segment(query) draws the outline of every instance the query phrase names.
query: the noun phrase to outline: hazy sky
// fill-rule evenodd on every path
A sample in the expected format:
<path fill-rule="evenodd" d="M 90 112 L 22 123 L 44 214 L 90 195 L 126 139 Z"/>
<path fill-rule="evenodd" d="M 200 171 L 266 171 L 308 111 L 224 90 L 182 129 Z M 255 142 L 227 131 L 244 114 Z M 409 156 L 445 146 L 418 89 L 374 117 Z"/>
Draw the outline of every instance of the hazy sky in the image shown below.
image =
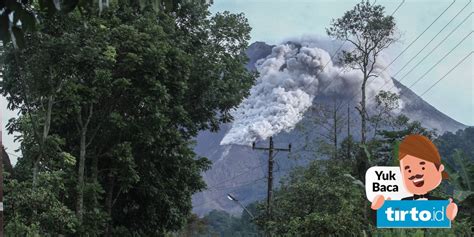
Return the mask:
<path fill-rule="evenodd" d="M 352 8 L 359 1 L 353 0 L 332 1 L 314 0 L 215 0 L 214 5 L 210 8 L 213 13 L 226 10 L 236 13 L 243 12 L 248 19 L 252 28 L 251 41 L 262 41 L 272 44 L 277 44 L 289 38 L 307 35 L 325 36 L 325 29 L 333 18 L 341 17 L 344 12 Z M 474 125 L 473 58 L 472 54 L 470 57 L 426 94 L 422 97 L 439 110 L 460 122 L 469 125 Z M 393 59 L 432 23 L 435 18 L 440 15 L 453 1 L 413 0 L 406 0 L 394 16 L 396 20 L 398 31 L 402 36 L 401 41 L 387 51 L 389 60 Z M 408 86 L 414 82 L 473 30 L 474 21 L 472 14 L 458 30 L 454 33 L 430 56 L 423 63 L 404 78 L 402 83 Z M 467 0 L 457 0 L 432 27 L 397 59 L 389 69 L 392 73 L 396 73 L 404 64 L 431 40 L 468 2 Z M 463 58 L 473 51 L 474 45 L 473 35 L 470 35 L 463 43 L 419 82 L 411 88 L 419 95 L 431 86 Z M 401 77 L 436 45 L 467 16 L 473 12 L 473 6 L 471 2 L 433 42 L 400 73 L 397 78 Z M 3 129 L 7 122 L 15 113 L 7 110 L 5 98 L 1 97 L 0 102 L 0 113 Z M 378 0 L 377 4 L 385 5 L 387 14 L 391 14 L 403 0 Z M 4 133 L 4 143 L 10 154 L 18 147 L 13 142 L 13 136 Z"/>
<path fill-rule="evenodd" d="M 326 36 L 325 29 L 330 23 L 331 19 L 342 16 L 345 11 L 352 9 L 355 4 L 360 2 L 355 0 L 285 0 L 215 0 L 211 9 L 213 13 L 227 10 L 234 13 L 243 12 L 249 21 L 250 25 L 253 29 L 251 33 L 252 41 L 262 41 L 272 44 L 278 44 L 289 38 L 309 35 Z M 469 18 L 443 43 L 425 60 L 402 80 L 403 85 L 409 86 L 418 79 L 466 36 L 472 32 L 474 22 L 472 14 L 473 4 L 465 0 L 457 0 L 428 30 L 393 63 L 389 70 L 393 75 L 400 69 L 415 55 L 467 4 L 465 9 L 415 58 L 395 78 L 401 78 L 427 54 L 460 23 L 471 14 Z M 471 55 L 451 73 L 422 97 L 439 110 L 458 121 L 467 125 L 474 125 L 473 56 Z M 394 15 L 401 41 L 387 51 L 389 63 L 400 53 L 432 23 L 453 1 L 413 0 L 407 0 Z M 411 88 L 416 93 L 420 95 L 437 81 L 463 58 L 474 50 L 474 40 L 471 34 L 450 54 L 437 66 Z M 391 14 L 403 0 L 379 0 L 375 3 L 385 6 L 387 14 Z"/>

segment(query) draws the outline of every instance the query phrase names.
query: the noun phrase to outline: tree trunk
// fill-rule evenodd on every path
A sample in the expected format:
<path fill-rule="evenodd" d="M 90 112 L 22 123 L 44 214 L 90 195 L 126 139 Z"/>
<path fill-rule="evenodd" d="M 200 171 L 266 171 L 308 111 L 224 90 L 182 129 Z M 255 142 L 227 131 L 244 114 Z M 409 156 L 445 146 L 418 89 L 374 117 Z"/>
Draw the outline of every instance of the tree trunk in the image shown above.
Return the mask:
<path fill-rule="evenodd" d="M 96 183 L 98 180 L 98 157 L 99 156 L 95 155 L 92 157 L 91 172 L 91 178 L 92 182 Z"/>
<path fill-rule="evenodd" d="M 113 200 L 114 184 L 115 186 L 114 177 L 112 173 L 113 172 L 109 172 L 107 180 L 108 185 L 106 199 L 105 203 L 108 216 L 110 217 L 109 223 L 107 225 L 106 235 L 107 237 L 111 236 L 111 232 L 112 224 L 111 222 L 112 218 L 112 212 Z"/>
<path fill-rule="evenodd" d="M 34 159 L 33 168 L 33 182 L 32 180 L 33 184 L 33 190 L 37 187 L 38 179 L 39 165 L 39 161 L 41 158 L 41 154 L 35 161 Z"/>
<path fill-rule="evenodd" d="M 43 157 L 44 145 L 49 133 L 50 128 L 51 124 L 51 118 L 53 102 L 53 97 L 51 94 L 48 98 L 47 112 L 46 112 L 44 125 L 43 126 L 43 132 L 39 146 L 40 146 L 40 153 L 38 157 L 34 160 L 33 169 L 33 190 L 37 185 L 38 180 L 39 164 Z"/>
<path fill-rule="evenodd" d="M 367 80 L 365 75 L 364 78 L 364 80 L 362 84 L 361 91 L 362 91 L 361 106 L 360 112 L 361 116 L 361 143 L 364 144 L 366 143 L 366 101 L 366 84 Z"/>
<path fill-rule="evenodd" d="M 79 221 L 79 223 L 82 223 L 83 211 L 83 202 L 84 180 L 85 164 L 86 146 L 86 128 L 82 128 L 81 132 L 80 143 L 80 151 L 79 162 L 78 177 L 77 194 L 76 211 L 76 215 Z"/>
<path fill-rule="evenodd" d="M 92 158 L 91 171 L 91 182 L 94 184 L 98 184 L 98 156 L 96 155 L 95 154 Z M 99 206 L 98 197 L 100 194 L 98 193 L 94 193 L 93 198 L 93 203 L 94 207 Z"/>
<path fill-rule="evenodd" d="M 365 71 L 364 72 L 364 80 L 363 80 L 361 88 L 362 96 L 360 104 L 360 108 L 358 110 L 361 116 L 361 144 L 365 146 L 366 140 L 366 106 L 366 87 L 367 77 Z M 365 173 L 367 169 L 368 165 L 368 161 L 365 152 L 361 149 L 360 148 L 357 157 L 357 166 L 359 178 L 361 181 L 365 182 Z"/>
<path fill-rule="evenodd" d="M 79 223 L 82 223 L 84 209 L 83 205 L 84 191 L 84 177 L 85 169 L 86 149 L 87 147 L 86 140 L 88 125 L 91 119 L 93 111 L 93 106 L 91 103 L 89 106 L 88 116 L 84 123 L 82 119 L 82 110 L 79 111 L 78 116 L 78 121 L 80 129 L 80 153 L 79 157 L 78 176 L 77 192 L 76 209 L 76 215 L 78 219 Z"/>

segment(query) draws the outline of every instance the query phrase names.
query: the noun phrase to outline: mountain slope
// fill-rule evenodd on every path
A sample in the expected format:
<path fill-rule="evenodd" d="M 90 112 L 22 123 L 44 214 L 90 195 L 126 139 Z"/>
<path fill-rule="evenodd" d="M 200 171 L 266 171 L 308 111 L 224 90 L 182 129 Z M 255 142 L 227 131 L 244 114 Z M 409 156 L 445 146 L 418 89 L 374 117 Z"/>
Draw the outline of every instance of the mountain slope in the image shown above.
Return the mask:
<path fill-rule="evenodd" d="M 250 146 L 232 145 L 220 146 L 220 142 L 230 128 L 231 124 L 226 124 L 216 133 L 205 131 L 200 133 L 196 138 L 197 144 L 194 150 L 198 155 L 208 157 L 213 163 L 212 168 L 203 175 L 209 189 L 193 196 L 193 211 L 201 216 L 214 209 L 224 210 L 236 214 L 241 212 L 241 208 L 233 202 L 226 198 L 227 193 L 231 193 L 245 205 L 257 200 L 261 200 L 266 197 L 266 179 L 268 154 L 262 151 L 253 151 Z M 437 129 L 440 133 L 464 128 L 467 127 L 439 111 L 400 83 L 394 79 L 395 86 L 399 88 L 404 106 L 401 112 L 413 120 L 421 121 L 423 126 L 433 129 Z M 305 139 L 300 129 L 295 129 L 289 132 L 282 132 L 272 137 L 276 147 L 287 147 L 288 143 L 292 143 L 293 149 L 290 156 L 282 152 L 276 155 L 275 175 L 275 185 L 277 186 L 278 180 L 294 167 L 304 165 L 313 158 L 312 153 L 304 150 Z M 250 62 L 246 65 L 248 70 L 255 70 L 255 64 L 258 59 L 264 58 L 271 53 L 273 47 L 262 42 L 257 42 L 249 46 L 247 53 Z M 311 116 L 310 108 L 304 115 L 299 124 L 305 124 L 305 130 L 310 131 L 310 135 L 323 134 L 324 130 L 310 122 Z M 357 126 L 358 124 L 354 101 L 349 108 L 354 120 L 351 133 L 354 137 L 359 137 Z M 315 97 L 313 101 L 319 104 L 330 104 L 332 99 L 321 95 Z M 257 143 L 261 146 L 268 146 L 268 140 Z M 341 137 L 343 138 L 347 135 L 342 132 Z"/>

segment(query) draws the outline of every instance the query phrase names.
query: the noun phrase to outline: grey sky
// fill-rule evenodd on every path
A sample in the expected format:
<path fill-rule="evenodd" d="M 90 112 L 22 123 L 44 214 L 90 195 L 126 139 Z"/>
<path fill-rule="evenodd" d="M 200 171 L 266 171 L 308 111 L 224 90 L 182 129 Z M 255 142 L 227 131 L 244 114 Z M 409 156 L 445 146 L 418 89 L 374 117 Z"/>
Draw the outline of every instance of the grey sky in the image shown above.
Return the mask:
<path fill-rule="evenodd" d="M 252 41 L 262 41 L 272 44 L 277 44 L 289 38 L 310 35 L 325 36 L 325 29 L 329 24 L 331 19 L 342 16 L 344 12 L 352 8 L 359 1 L 353 0 L 312 0 L 216 0 L 211 8 L 212 13 L 227 10 L 235 13 L 244 12 L 252 28 Z M 447 77 L 422 97 L 435 107 L 458 121 L 468 125 L 474 125 L 474 117 L 473 72 L 474 68 L 472 55 Z M 397 26 L 402 37 L 401 41 L 387 51 L 389 60 L 393 59 L 433 21 L 440 13 L 450 5 L 452 1 L 444 0 L 406 0 L 394 16 L 396 18 Z M 433 54 L 401 82 L 409 86 L 468 34 L 473 30 L 474 20 L 472 16 L 433 53 Z M 440 64 L 411 89 L 419 95 L 432 85 L 448 71 L 462 58 L 473 51 L 474 45 L 472 34 Z M 414 55 L 443 27 L 450 21 L 459 10 L 467 4 L 467 0 L 457 0 L 440 19 L 389 68 L 392 73 L 396 72 Z M 458 24 L 473 11 L 472 2 L 421 54 L 400 73 L 400 77 L 425 55 Z M 0 114 L 3 130 L 9 118 L 15 116 L 15 112 L 6 110 L 6 100 L 2 97 L 0 101 Z M 385 6 L 389 15 L 403 0 L 378 0 L 377 3 Z M 4 142 L 9 153 L 16 154 L 14 150 L 18 148 L 18 144 L 13 144 L 13 135 L 8 135 L 4 131 Z M 11 156 L 15 161 L 15 155 Z"/>
<path fill-rule="evenodd" d="M 233 0 L 215 0 L 211 10 L 215 12 L 227 10 L 234 13 L 243 12 L 248 19 L 250 24 L 253 29 L 251 33 L 252 41 L 262 41 L 272 44 L 278 44 L 289 38 L 309 35 L 326 36 L 325 29 L 330 23 L 331 19 L 342 16 L 344 12 L 352 8 L 359 1 L 353 0 L 344 0 L 340 1 L 330 0 Z M 473 60 L 472 55 L 444 79 L 423 96 L 426 101 L 449 116 L 467 125 L 474 125 Z M 386 52 L 389 63 L 401 52 L 439 16 L 452 2 L 447 0 L 406 0 L 394 16 L 396 20 L 398 31 L 402 36 L 400 41 Z M 472 32 L 474 21 L 472 15 L 464 23 L 419 66 L 404 78 L 402 83 L 409 86 L 420 77 L 468 34 Z M 468 2 L 467 0 L 457 0 L 433 26 L 397 59 L 389 69 L 394 74 L 438 33 Z M 411 88 L 416 94 L 421 94 L 438 80 L 463 58 L 473 50 L 474 46 L 473 36 L 471 35 L 443 61 Z M 402 71 L 396 77 L 402 77 L 407 72 L 473 11 L 473 6 L 471 2 L 441 33 L 432 43 Z M 387 14 L 392 13 L 403 0 L 378 0 L 377 4 L 385 5 Z"/>

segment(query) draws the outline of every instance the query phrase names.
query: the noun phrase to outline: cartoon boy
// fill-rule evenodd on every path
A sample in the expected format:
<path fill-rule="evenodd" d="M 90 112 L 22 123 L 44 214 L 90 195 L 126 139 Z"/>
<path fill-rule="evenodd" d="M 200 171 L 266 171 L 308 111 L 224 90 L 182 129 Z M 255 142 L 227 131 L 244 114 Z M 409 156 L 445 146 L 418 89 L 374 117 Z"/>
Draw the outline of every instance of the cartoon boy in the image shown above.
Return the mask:
<path fill-rule="evenodd" d="M 441 158 L 436 147 L 429 139 L 424 136 L 418 135 L 407 135 L 400 144 L 398 157 L 403 181 L 405 187 L 407 191 L 413 194 L 413 196 L 403 198 L 402 200 L 443 200 L 440 198 L 434 197 L 429 194 L 429 192 L 439 186 L 442 180 L 448 178 L 448 174 L 444 171 L 444 167 L 441 163 Z M 455 219 L 458 209 L 457 205 L 449 199 L 449 204 L 446 209 L 446 216 L 451 220 Z M 372 203 L 371 208 L 376 210 L 383 206 L 385 199 L 382 195 L 377 195 Z"/>

